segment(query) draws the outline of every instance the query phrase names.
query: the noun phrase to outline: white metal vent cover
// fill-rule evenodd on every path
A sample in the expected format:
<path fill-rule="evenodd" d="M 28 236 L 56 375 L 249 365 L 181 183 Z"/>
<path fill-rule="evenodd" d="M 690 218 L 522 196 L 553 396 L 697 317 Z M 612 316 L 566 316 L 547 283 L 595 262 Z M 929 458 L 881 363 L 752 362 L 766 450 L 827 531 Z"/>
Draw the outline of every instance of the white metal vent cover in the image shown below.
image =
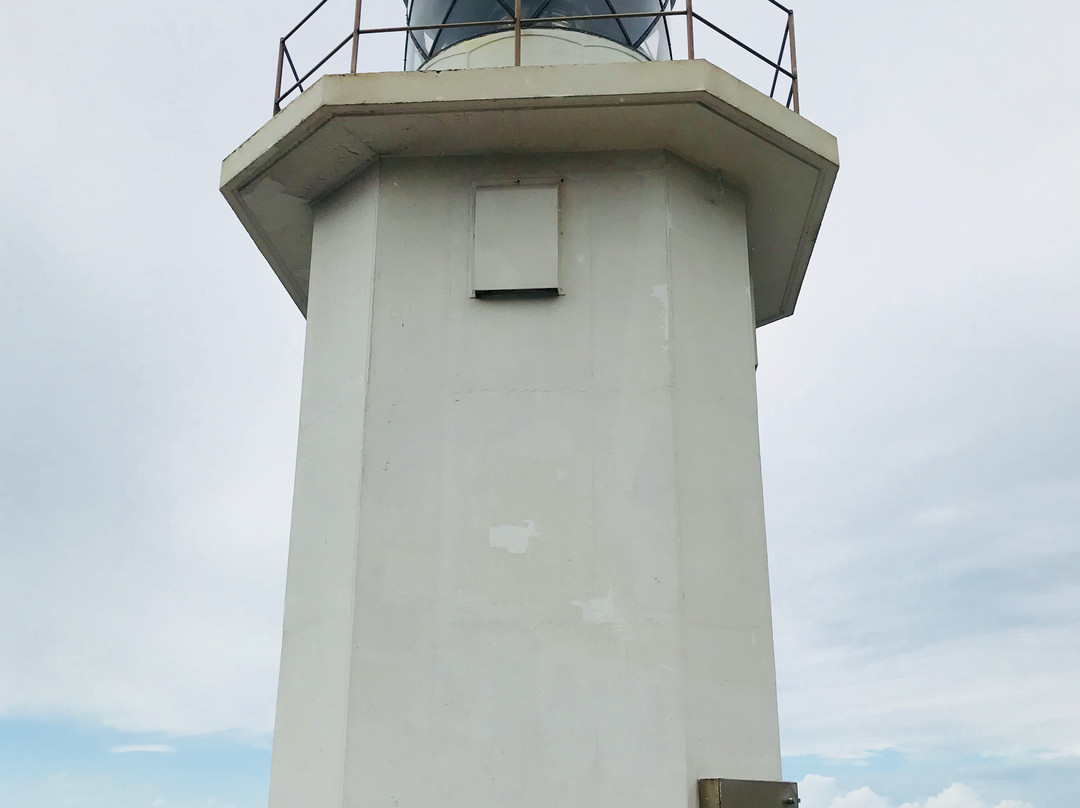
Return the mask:
<path fill-rule="evenodd" d="M 561 181 L 520 181 L 476 185 L 473 210 L 472 294 L 477 297 L 492 296 L 536 296 L 560 294 L 559 271 L 559 229 Z"/>

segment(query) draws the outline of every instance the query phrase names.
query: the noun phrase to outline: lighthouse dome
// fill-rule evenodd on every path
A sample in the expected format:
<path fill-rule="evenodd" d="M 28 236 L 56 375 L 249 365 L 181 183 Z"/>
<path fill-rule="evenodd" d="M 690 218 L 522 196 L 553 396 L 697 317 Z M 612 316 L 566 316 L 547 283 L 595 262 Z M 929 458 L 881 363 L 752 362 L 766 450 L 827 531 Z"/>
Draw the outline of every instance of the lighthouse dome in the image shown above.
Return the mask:
<path fill-rule="evenodd" d="M 671 59 L 671 50 L 665 17 L 661 13 L 671 8 L 674 0 L 520 0 L 522 23 L 522 63 L 551 64 L 661 60 Z M 409 26 L 418 26 L 475 23 L 486 24 L 413 31 L 406 44 L 407 64 L 414 69 L 448 69 L 508 64 L 507 53 L 513 53 L 514 0 L 405 0 Z M 574 20 L 565 18 L 616 14 L 641 14 L 646 16 Z"/>

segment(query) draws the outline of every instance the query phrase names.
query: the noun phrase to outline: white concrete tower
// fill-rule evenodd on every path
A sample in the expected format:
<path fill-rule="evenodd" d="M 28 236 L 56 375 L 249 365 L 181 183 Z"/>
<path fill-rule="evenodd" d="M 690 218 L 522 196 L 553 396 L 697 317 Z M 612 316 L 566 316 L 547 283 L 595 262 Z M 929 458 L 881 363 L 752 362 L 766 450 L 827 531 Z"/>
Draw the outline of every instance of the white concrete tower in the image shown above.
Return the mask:
<path fill-rule="evenodd" d="M 224 161 L 222 191 L 308 321 L 270 799 L 271 808 L 677 808 L 697 805 L 699 778 L 780 780 L 780 756 L 755 391 L 755 327 L 791 314 L 837 170 L 836 141 L 827 133 L 706 61 L 653 61 L 581 23 L 577 30 L 525 28 L 515 68 L 513 32 L 488 30 L 442 43 L 418 36 L 409 58 L 435 70 L 324 76 Z M 441 14 L 448 0 L 416 0 L 411 23 Z M 638 17 L 627 43 L 667 47 Z M 558 13 L 592 14 L 590 2 L 574 0 Z"/>

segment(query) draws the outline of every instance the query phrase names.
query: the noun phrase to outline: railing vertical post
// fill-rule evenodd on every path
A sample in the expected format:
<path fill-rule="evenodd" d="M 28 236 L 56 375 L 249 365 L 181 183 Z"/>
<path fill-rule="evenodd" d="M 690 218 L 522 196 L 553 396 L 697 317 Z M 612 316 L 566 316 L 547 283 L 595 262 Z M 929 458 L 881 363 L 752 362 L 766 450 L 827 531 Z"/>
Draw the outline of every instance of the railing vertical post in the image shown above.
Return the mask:
<path fill-rule="evenodd" d="M 685 0 L 686 8 L 687 38 L 687 57 L 689 61 L 695 59 L 694 38 L 692 0 Z"/>
<path fill-rule="evenodd" d="M 793 111 L 798 114 L 800 110 L 798 79 L 796 52 L 794 12 L 789 10 L 788 19 L 788 24 L 790 55 L 790 67 L 792 75 L 792 91 Z"/>
<path fill-rule="evenodd" d="M 521 0 L 515 0 L 514 21 L 514 62 L 515 66 L 521 66 L 521 27 L 522 5 Z"/>
<path fill-rule="evenodd" d="M 275 89 L 273 111 L 275 115 L 280 111 L 280 104 L 281 88 L 284 62 L 285 42 L 283 37 L 279 42 L 279 48 L 277 62 Z"/>
<path fill-rule="evenodd" d="M 362 0 L 356 0 L 355 7 L 353 35 L 350 72 L 354 74 L 357 72 L 358 53 L 359 45 L 359 36 Z"/>

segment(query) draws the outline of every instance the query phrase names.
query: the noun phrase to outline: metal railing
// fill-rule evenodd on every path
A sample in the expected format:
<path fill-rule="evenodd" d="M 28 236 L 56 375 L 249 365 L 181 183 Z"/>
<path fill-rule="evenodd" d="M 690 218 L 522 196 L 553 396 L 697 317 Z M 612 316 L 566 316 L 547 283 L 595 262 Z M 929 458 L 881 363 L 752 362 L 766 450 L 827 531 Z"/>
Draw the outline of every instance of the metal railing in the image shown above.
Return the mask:
<path fill-rule="evenodd" d="M 796 55 L 794 12 L 776 0 L 764 0 L 784 13 L 786 17 L 778 58 L 774 61 L 693 10 L 693 0 L 683 0 L 683 8 L 657 9 L 656 11 L 543 17 L 522 17 L 522 0 L 515 0 L 513 17 L 503 19 L 420 25 L 408 25 L 365 29 L 361 27 L 362 0 L 356 0 L 352 31 L 301 77 L 288 48 L 288 40 L 302 28 L 329 0 L 320 0 L 279 42 L 273 111 L 275 115 L 281 110 L 283 102 L 295 92 L 303 92 L 305 84 L 332 58 L 351 42 L 350 73 L 356 73 L 361 35 L 402 33 L 411 38 L 418 32 L 465 28 L 498 27 L 514 31 L 514 66 L 521 66 L 521 40 L 523 28 L 553 24 L 648 17 L 653 18 L 684 17 L 686 21 L 686 59 L 695 59 L 695 24 L 699 23 L 727 40 L 774 70 L 768 97 L 774 98 L 781 75 L 791 81 L 785 106 L 799 114 L 799 88 Z M 294 82 L 283 90 L 284 69 L 287 64 Z M 782 64 L 786 53 L 788 66 Z"/>

